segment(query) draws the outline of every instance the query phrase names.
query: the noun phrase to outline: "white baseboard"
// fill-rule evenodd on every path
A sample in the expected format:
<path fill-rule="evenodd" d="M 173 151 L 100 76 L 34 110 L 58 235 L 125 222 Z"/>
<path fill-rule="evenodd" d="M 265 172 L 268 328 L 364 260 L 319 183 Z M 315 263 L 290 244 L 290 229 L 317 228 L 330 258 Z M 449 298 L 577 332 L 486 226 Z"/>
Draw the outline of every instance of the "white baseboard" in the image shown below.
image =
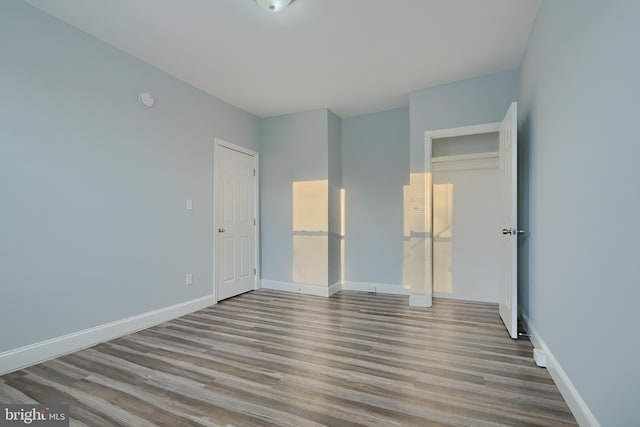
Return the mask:
<path fill-rule="evenodd" d="M 337 282 L 329 286 L 328 292 L 328 296 L 330 296 L 334 294 L 342 289 L 342 284 L 339 282 Z"/>
<path fill-rule="evenodd" d="M 285 282 L 263 279 L 261 281 L 261 287 L 264 289 L 268 289 L 299 293 L 316 296 L 328 297 L 333 293 L 337 292 L 336 285 L 337 285 L 339 289 L 340 283 L 329 286 L 325 285 L 316 285 Z"/>
<path fill-rule="evenodd" d="M 157 325 L 215 304 L 213 296 L 209 295 L 204 297 L 155 310 L 76 332 L 68 334 L 0 353 L 0 375 L 54 358 L 144 329 Z"/>
<path fill-rule="evenodd" d="M 345 281 L 342 285 L 342 289 L 345 290 L 368 292 L 375 290 L 376 293 L 388 294 L 403 295 L 408 295 L 410 294 L 409 290 L 404 288 L 401 284 L 389 284 L 385 283 L 363 282 L 357 282 Z"/>
<path fill-rule="evenodd" d="M 329 286 L 304 284 L 276 281 L 273 280 L 261 279 L 261 288 L 268 289 L 299 293 L 310 295 L 328 297 L 341 290 L 347 290 L 367 292 L 371 291 L 372 287 L 379 293 L 402 295 L 409 295 L 409 291 L 400 285 L 379 283 L 357 282 L 345 282 L 343 283 L 337 282 Z"/>
<path fill-rule="evenodd" d="M 432 306 L 429 302 L 429 300 L 425 294 L 410 294 L 409 297 L 409 305 L 413 307 L 425 307 L 427 308 Z"/>
<path fill-rule="evenodd" d="M 554 356 L 551 350 L 546 344 L 537 330 L 530 322 L 525 313 L 520 310 L 523 319 L 524 327 L 527 331 L 534 348 L 542 350 L 546 360 L 546 368 L 551 376 L 568 405 L 578 423 L 582 427 L 599 427 L 600 425 L 582 397 L 579 393 L 562 367 Z"/>
<path fill-rule="evenodd" d="M 479 298 L 474 298 L 473 296 L 466 298 L 460 298 L 452 297 L 450 292 L 442 292 L 434 291 L 432 295 L 434 299 L 435 298 L 439 298 L 451 300 L 456 301 L 462 301 L 481 302 L 488 303 L 497 304 L 500 302 L 496 300 L 490 300 Z"/>

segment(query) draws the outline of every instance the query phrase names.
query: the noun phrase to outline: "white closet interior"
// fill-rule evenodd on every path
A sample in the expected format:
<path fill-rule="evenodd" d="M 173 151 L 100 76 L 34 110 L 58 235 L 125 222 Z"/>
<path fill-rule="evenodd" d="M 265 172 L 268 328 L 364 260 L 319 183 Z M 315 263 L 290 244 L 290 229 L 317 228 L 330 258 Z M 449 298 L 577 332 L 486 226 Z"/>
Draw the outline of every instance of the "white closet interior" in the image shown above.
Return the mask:
<path fill-rule="evenodd" d="M 459 137 L 433 139 L 432 153 L 433 193 L 433 228 L 434 296 L 455 299 L 498 303 L 500 235 L 498 148 L 498 133 L 489 133 Z"/>

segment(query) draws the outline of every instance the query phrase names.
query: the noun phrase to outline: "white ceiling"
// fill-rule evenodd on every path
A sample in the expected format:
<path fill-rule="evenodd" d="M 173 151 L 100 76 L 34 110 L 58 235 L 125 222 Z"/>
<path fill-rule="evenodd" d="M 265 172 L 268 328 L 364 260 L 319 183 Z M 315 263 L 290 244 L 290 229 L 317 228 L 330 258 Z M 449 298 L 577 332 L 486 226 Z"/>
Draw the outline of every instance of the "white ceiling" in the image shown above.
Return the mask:
<path fill-rule="evenodd" d="M 327 107 L 343 118 L 408 105 L 410 92 L 427 87 L 496 72 L 514 69 L 519 66 L 541 0 L 296 0 L 289 8 L 278 14 L 271 14 L 258 7 L 253 0 L 25 0 L 30 4 L 196 87 L 260 117 L 266 117 Z"/>

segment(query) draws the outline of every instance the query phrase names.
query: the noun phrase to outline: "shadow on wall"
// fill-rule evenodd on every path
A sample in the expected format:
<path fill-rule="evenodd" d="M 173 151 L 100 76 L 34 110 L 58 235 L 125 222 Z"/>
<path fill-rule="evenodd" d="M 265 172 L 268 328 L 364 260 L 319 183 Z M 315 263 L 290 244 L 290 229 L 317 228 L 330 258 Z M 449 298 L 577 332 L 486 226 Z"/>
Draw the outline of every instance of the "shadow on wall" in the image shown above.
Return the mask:
<path fill-rule="evenodd" d="M 328 285 L 329 277 L 329 264 L 330 252 L 329 243 L 330 237 L 340 239 L 340 248 L 344 247 L 344 209 L 345 193 L 344 189 L 339 189 L 339 224 L 329 227 L 329 187 L 328 180 L 294 182 L 292 187 L 293 213 L 293 234 L 292 251 L 293 255 L 292 270 L 292 281 L 296 283 L 316 285 Z M 342 263 L 341 274 L 343 279 L 344 254 L 344 250 L 341 250 Z"/>
<path fill-rule="evenodd" d="M 531 166 L 531 149 L 530 145 L 531 137 L 531 125 L 532 119 L 530 115 L 527 115 L 519 127 L 518 134 L 518 227 L 525 230 L 525 234 L 518 240 L 518 299 L 519 311 L 529 314 L 529 291 L 530 287 L 529 264 L 529 252 L 530 220 L 529 216 L 530 196 L 530 190 L 529 173 Z"/>

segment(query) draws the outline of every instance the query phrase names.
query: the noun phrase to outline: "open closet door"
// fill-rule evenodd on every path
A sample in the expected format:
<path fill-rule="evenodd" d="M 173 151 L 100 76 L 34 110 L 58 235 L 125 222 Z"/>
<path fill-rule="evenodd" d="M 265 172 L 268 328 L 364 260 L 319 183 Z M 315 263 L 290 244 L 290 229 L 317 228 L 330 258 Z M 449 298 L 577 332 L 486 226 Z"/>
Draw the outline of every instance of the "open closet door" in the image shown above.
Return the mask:
<path fill-rule="evenodd" d="M 513 102 L 510 107 L 499 129 L 500 197 L 501 201 L 502 241 L 502 266 L 499 299 L 499 313 L 512 339 L 518 338 L 517 323 L 517 237 L 520 232 L 517 227 L 517 103 Z"/>

